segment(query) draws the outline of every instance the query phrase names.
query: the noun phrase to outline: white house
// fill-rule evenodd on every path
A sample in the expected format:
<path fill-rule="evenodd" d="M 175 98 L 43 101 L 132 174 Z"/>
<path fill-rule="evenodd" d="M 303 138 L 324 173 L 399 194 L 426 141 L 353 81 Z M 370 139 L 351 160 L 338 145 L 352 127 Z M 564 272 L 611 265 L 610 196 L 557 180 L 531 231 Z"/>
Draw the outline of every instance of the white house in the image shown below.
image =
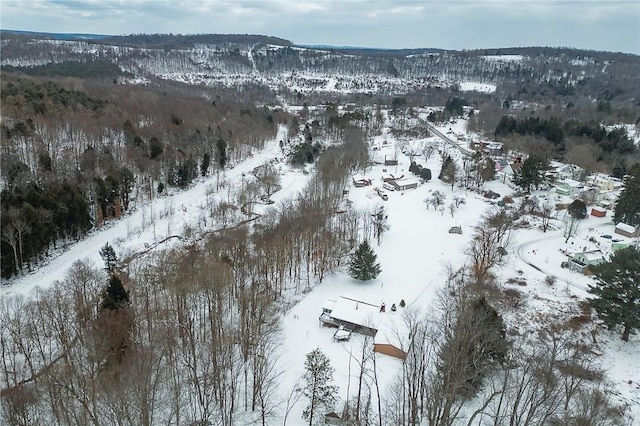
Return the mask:
<path fill-rule="evenodd" d="M 589 268 L 589 266 L 597 265 L 605 261 L 604 253 L 601 250 L 597 249 L 593 250 L 575 253 L 571 260 L 569 262 L 569 268 L 576 271 L 581 273 L 585 273 Z"/>
<path fill-rule="evenodd" d="M 417 188 L 419 181 L 418 179 L 409 177 L 410 178 L 404 178 L 392 180 L 385 182 L 393 186 L 397 191 L 402 191 Z"/>
<path fill-rule="evenodd" d="M 599 191 L 608 191 L 613 190 L 616 186 L 614 180 L 614 178 L 608 175 L 601 173 L 594 173 L 587 178 L 587 182 L 591 185 L 598 187 Z"/>
<path fill-rule="evenodd" d="M 578 196 L 581 190 L 584 189 L 584 184 L 575 180 L 571 179 L 565 179 L 560 181 L 555 185 L 556 189 L 556 193 L 574 198 Z"/>
<path fill-rule="evenodd" d="M 323 304 L 321 316 L 319 318 L 320 323 L 324 325 L 339 327 L 363 334 L 375 336 L 380 319 L 381 311 L 383 310 L 382 305 L 361 300 L 351 295 L 343 295 L 335 299 L 329 299 Z"/>

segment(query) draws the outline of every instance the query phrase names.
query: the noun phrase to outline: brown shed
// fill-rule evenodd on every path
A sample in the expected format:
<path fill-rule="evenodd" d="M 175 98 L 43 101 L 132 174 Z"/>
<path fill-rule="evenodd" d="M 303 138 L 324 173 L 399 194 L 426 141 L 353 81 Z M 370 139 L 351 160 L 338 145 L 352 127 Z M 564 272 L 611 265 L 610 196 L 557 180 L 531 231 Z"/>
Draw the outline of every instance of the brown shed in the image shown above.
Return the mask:
<path fill-rule="evenodd" d="M 402 360 L 406 358 L 407 354 L 403 351 L 397 347 L 391 344 L 387 343 L 374 343 L 374 352 L 385 354 Z"/>
<path fill-rule="evenodd" d="M 607 212 L 604 208 L 596 206 L 593 206 L 591 210 L 591 215 L 597 217 L 605 217 Z"/>

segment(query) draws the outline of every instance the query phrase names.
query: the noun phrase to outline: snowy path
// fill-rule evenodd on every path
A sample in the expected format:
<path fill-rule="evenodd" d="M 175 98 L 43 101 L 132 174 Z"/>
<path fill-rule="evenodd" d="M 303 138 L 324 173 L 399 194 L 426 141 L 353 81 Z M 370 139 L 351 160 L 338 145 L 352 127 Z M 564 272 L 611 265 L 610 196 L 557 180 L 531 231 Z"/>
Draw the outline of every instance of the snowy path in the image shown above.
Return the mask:
<path fill-rule="evenodd" d="M 9 284 L 0 286 L 0 297 L 15 295 L 33 296 L 38 289 L 45 289 L 51 286 L 55 281 L 63 279 L 69 268 L 78 260 L 87 259 L 97 265 L 103 265 L 98 251 L 107 243 L 111 244 L 120 256 L 126 253 L 141 251 L 172 235 L 181 234 L 184 225 L 195 225 L 202 210 L 200 206 L 204 204 L 210 187 L 216 180 L 215 175 L 200 180 L 187 190 L 160 197 L 104 227 L 89 234 L 85 239 L 71 245 L 66 250 L 54 257 L 50 261 L 24 276 L 11 280 Z M 287 127 L 281 126 L 275 139 L 268 141 L 263 150 L 234 167 L 225 171 L 225 177 L 232 185 L 236 182 L 240 182 L 242 175 L 248 173 L 258 166 L 281 155 L 278 141 L 286 138 Z M 214 194 L 221 197 L 222 192 Z"/>

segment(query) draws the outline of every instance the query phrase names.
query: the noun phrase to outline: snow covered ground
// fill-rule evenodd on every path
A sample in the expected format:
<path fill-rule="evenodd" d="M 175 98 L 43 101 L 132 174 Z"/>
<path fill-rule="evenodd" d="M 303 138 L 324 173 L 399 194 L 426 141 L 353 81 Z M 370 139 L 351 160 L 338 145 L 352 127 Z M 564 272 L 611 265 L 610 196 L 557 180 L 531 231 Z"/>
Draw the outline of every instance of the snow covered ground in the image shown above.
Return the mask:
<path fill-rule="evenodd" d="M 383 205 L 391 228 L 384 233 L 380 246 L 371 241 L 383 271 L 374 281 L 357 282 L 340 269 L 312 287 L 311 291 L 297 297 L 297 302 L 283 318 L 284 338 L 281 348 L 281 364 L 286 372 L 280 387 L 283 402 L 303 372 L 305 354 L 318 347 L 328 355 L 335 370 L 335 382 L 339 387 L 341 400 L 335 408 L 340 410 L 347 395 L 351 365 L 351 394 L 354 389 L 354 366 L 349 353 L 358 353 L 363 337 L 354 334 L 349 341 L 333 341 L 334 329 L 320 326 L 318 320 L 325 300 L 347 294 L 377 303 L 384 302 L 387 308 L 403 300 L 410 306 L 424 310 L 432 307 L 438 292 L 444 285 L 448 265 L 457 268 L 466 262 L 465 249 L 472 236 L 473 228 L 485 210 L 494 207 L 481 195 L 464 191 L 439 181 L 440 160 L 437 153 L 426 162 L 418 156 L 417 161 L 433 170 L 433 180 L 406 191 L 386 191 L 389 200 L 383 201 L 372 188 L 382 188 L 382 175 L 390 173 L 409 176 L 409 157 L 400 154 L 398 166 L 375 165 L 366 174 L 374 181 L 370 187 L 349 187 L 348 197 L 356 208 L 372 211 Z M 614 233 L 610 216 L 603 218 L 591 217 L 583 222 L 576 237 L 565 245 L 561 227 L 543 233 L 535 227 L 517 232 L 513 246 L 509 247 L 507 262 L 495 272 L 501 281 L 516 277 L 525 281 L 527 286 L 519 286 L 524 302 L 519 313 L 504 315 L 509 325 L 523 329 L 539 327 L 533 319 L 536 312 L 565 312 L 570 316 L 577 308 L 577 303 L 584 299 L 590 278 L 561 268 L 560 263 L 567 258 L 560 251 L 593 244 L 591 237 L 604 248 L 610 243 L 599 235 Z M 209 177 L 198 182 L 185 191 L 162 197 L 102 229 L 69 248 L 36 271 L 12 281 L 11 285 L 0 287 L 0 297 L 31 296 L 40 288 L 47 288 L 62 277 L 74 261 L 86 258 L 97 264 L 102 264 L 98 249 L 108 242 L 120 253 L 141 251 L 172 235 L 180 234 L 187 225 L 205 230 L 208 224 L 202 222 L 201 211 L 216 177 Z M 640 420 L 640 336 L 634 334 L 628 343 L 621 342 L 617 333 L 601 331 L 598 336 L 601 364 L 608 369 L 607 378 L 612 382 L 616 400 L 629 404 L 636 421 Z M 282 155 L 277 140 L 286 139 L 283 127 L 277 138 L 267 143 L 265 149 L 225 173 L 232 186 L 241 184 L 243 173 L 249 173 L 253 168 Z M 308 175 L 288 168 L 282 164 L 282 189 L 271 198 L 276 202 L 294 196 L 307 183 Z M 390 384 L 402 369 L 400 360 L 380 354 L 378 364 L 381 393 L 388 393 Z M 456 211 L 428 209 L 424 201 L 435 189 L 446 194 L 445 208 L 457 196 L 466 200 Z M 373 142 L 387 154 L 396 154 L 395 143 L 389 132 L 383 132 L 388 144 L 382 145 L 382 135 Z M 304 425 L 301 415 L 304 405 L 302 401 L 296 404 L 288 417 L 288 425 Z M 393 323 L 402 315 L 403 307 L 380 314 L 382 323 Z M 487 188 L 503 195 L 513 192 L 506 185 L 495 181 L 487 184 Z M 456 131 L 464 132 L 464 122 L 460 121 L 449 126 Z M 451 226 L 462 226 L 462 235 L 448 233 Z M 557 277 L 555 284 L 549 285 L 544 280 L 549 274 Z M 257 206 L 257 213 L 271 206 Z M 175 243 L 175 238 L 162 245 Z"/>
<path fill-rule="evenodd" d="M 471 82 L 460 82 L 458 84 L 461 91 L 474 91 L 484 93 L 494 93 L 496 90 L 496 85 L 487 83 Z"/>

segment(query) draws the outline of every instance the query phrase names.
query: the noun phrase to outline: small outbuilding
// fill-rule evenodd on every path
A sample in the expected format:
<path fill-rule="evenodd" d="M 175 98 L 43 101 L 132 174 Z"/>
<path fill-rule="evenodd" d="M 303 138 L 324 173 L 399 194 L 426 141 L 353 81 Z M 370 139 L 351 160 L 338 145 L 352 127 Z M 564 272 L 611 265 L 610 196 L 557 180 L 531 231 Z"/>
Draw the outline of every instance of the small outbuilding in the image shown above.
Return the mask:
<path fill-rule="evenodd" d="M 383 354 L 403 360 L 406 358 L 407 354 L 396 346 L 390 343 L 385 343 L 379 342 L 381 343 L 375 342 L 373 351 L 375 352 Z"/>
<path fill-rule="evenodd" d="M 633 238 L 640 235 L 640 226 L 634 226 L 621 222 L 616 225 L 614 232 L 617 234 L 622 235 L 629 238 Z"/>
<path fill-rule="evenodd" d="M 384 163 L 385 166 L 394 166 L 398 165 L 398 160 L 396 159 L 398 158 L 385 156 Z"/>
<path fill-rule="evenodd" d="M 606 217 L 606 214 L 607 210 L 601 207 L 597 206 L 593 206 L 591 209 L 591 216 L 598 217 Z"/>

